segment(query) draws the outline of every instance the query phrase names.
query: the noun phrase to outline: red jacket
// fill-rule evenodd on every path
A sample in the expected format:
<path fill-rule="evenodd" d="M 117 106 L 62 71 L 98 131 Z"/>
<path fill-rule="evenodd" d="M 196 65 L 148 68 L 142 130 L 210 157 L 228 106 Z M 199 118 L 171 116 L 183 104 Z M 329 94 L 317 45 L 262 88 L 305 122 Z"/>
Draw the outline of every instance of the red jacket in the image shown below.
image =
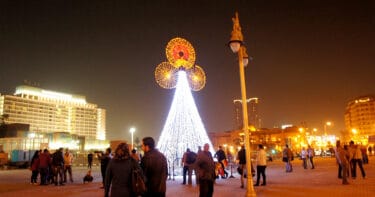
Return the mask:
<path fill-rule="evenodd" d="M 31 170 L 34 171 L 39 169 L 39 158 L 37 158 L 33 160 L 31 164 Z"/>
<path fill-rule="evenodd" d="M 41 153 L 39 156 L 39 168 L 46 168 L 50 165 L 51 161 L 51 158 L 49 153 Z"/>

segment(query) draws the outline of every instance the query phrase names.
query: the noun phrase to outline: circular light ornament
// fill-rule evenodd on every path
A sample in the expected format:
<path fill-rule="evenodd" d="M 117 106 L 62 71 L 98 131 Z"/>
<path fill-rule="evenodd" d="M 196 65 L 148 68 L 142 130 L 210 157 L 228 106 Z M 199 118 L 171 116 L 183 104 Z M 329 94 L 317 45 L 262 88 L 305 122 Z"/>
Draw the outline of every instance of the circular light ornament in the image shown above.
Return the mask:
<path fill-rule="evenodd" d="M 155 79 L 156 81 L 159 85 L 160 86 L 167 89 L 172 89 L 176 87 L 177 83 L 177 71 L 179 71 L 170 64 L 171 63 L 166 62 L 162 62 L 156 67 L 155 72 Z"/>
<path fill-rule="evenodd" d="M 182 67 L 186 69 L 193 67 L 196 58 L 195 51 L 192 45 L 186 40 L 182 38 L 177 37 L 169 41 L 166 48 L 166 55 L 168 60 L 175 68 L 179 68 Z"/>
<path fill-rule="evenodd" d="M 190 69 L 186 70 L 188 78 L 189 83 L 190 81 L 190 86 L 191 90 L 195 91 L 199 91 L 200 90 L 205 86 L 206 80 L 206 76 L 203 70 L 200 66 L 196 65 Z"/>

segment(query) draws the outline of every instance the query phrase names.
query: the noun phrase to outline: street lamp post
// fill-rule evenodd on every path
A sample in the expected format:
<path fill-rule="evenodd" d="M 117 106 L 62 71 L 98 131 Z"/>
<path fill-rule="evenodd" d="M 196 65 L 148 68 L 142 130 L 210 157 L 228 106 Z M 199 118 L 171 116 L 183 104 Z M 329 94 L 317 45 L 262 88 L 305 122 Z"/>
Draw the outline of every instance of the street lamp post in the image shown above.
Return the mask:
<path fill-rule="evenodd" d="M 325 136 L 327 136 L 327 126 L 331 126 L 332 124 L 332 123 L 328 121 L 328 123 L 327 121 L 324 125 L 324 128 Z"/>
<path fill-rule="evenodd" d="M 131 127 L 129 131 L 130 131 L 131 135 L 131 149 L 134 149 L 134 142 L 133 138 L 134 132 L 137 130 L 133 127 Z"/>
<path fill-rule="evenodd" d="M 242 34 L 238 16 L 238 14 L 236 11 L 235 18 L 232 18 L 233 24 L 233 29 L 231 33 L 231 38 L 229 42 L 230 47 L 233 52 L 238 54 L 239 67 L 240 75 L 241 93 L 242 97 L 243 124 L 243 128 L 245 137 L 246 161 L 246 168 L 248 176 L 247 180 L 246 191 L 246 197 L 253 196 L 257 196 L 254 190 L 253 183 L 251 176 L 251 158 L 250 151 L 251 153 L 250 144 L 250 136 L 248 124 L 247 102 L 246 95 L 246 88 L 245 79 L 244 68 L 248 63 L 248 57 L 246 53 L 246 49 L 243 45 L 243 36 Z"/>

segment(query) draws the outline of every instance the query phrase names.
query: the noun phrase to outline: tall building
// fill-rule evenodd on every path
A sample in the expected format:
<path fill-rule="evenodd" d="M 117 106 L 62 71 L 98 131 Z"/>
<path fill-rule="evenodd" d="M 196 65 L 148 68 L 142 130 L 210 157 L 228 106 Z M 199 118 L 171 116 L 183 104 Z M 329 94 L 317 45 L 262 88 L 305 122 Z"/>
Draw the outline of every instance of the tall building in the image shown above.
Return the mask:
<path fill-rule="evenodd" d="M 30 124 L 30 131 L 37 133 L 51 133 L 62 132 L 76 135 L 83 136 L 88 140 L 105 140 L 106 136 L 106 113 L 105 109 L 98 108 L 97 104 L 87 103 L 84 96 L 64 93 L 41 89 L 40 88 L 23 85 L 17 87 L 14 95 L 0 95 L 0 115 L 6 115 L 6 123 L 10 124 L 13 123 Z"/>
<path fill-rule="evenodd" d="M 247 99 L 248 120 L 249 125 L 251 125 L 255 127 L 257 129 L 261 128 L 261 120 L 259 114 L 258 108 L 259 104 L 259 99 L 255 97 L 253 98 L 251 98 Z M 237 100 L 233 100 L 235 117 L 235 129 L 242 129 L 243 127 L 243 119 L 242 104 L 242 100 L 240 99 L 235 99 Z"/>
<path fill-rule="evenodd" d="M 347 131 L 352 131 L 354 128 L 358 133 L 360 135 L 365 135 L 369 136 L 371 135 L 375 135 L 375 97 L 373 96 L 363 96 L 350 101 L 347 105 L 345 113 L 345 124 Z"/>

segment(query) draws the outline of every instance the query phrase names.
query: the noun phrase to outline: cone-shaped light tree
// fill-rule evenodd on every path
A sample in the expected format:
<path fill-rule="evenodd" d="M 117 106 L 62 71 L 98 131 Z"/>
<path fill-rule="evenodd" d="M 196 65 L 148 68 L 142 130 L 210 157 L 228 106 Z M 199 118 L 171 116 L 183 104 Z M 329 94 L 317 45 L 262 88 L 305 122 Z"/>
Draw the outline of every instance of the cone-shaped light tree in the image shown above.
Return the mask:
<path fill-rule="evenodd" d="M 182 157 L 187 148 L 189 148 L 196 153 L 198 146 L 202 146 L 206 143 L 209 143 L 212 152 L 213 148 L 207 134 L 195 103 L 191 90 L 198 91 L 204 87 L 206 78 L 203 69 L 197 65 L 194 65 L 195 59 L 195 53 L 193 48 L 189 42 L 181 38 L 174 38 L 167 44 L 166 52 L 169 62 L 164 62 L 158 65 L 155 71 L 155 78 L 157 82 L 161 87 L 170 89 L 172 88 L 176 88 L 173 100 L 167 118 L 157 145 L 157 147 L 167 158 L 170 167 L 179 165 Z"/>

